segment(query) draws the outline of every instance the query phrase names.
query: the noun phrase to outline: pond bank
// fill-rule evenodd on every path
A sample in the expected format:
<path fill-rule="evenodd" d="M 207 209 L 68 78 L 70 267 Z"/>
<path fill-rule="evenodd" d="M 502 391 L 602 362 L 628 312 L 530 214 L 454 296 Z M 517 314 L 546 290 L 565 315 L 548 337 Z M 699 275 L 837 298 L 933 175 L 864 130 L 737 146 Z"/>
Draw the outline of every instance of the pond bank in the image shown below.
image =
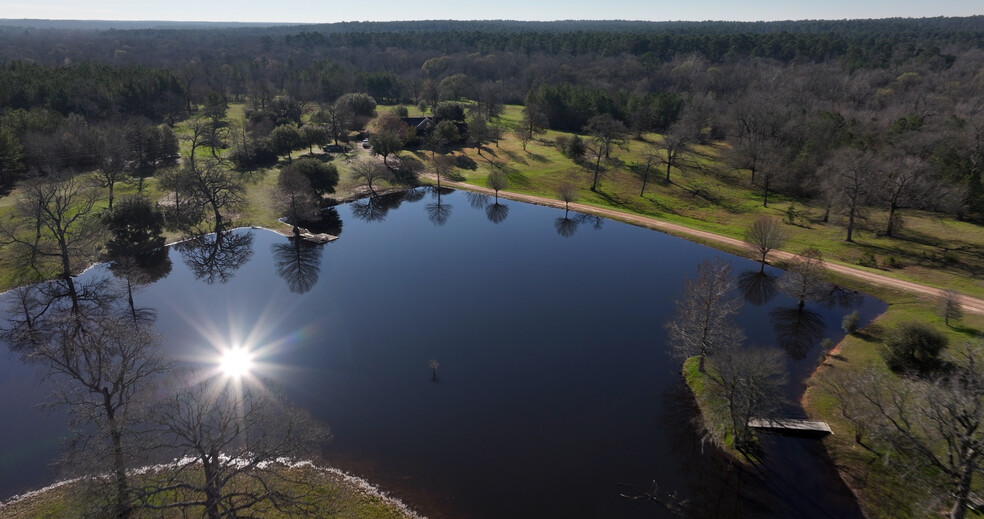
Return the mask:
<path fill-rule="evenodd" d="M 287 470 L 300 473 L 304 478 L 315 485 L 314 490 L 331 494 L 330 509 L 312 516 L 318 518 L 375 519 L 425 519 L 401 501 L 389 495 L 364 479 L 354 476 L 336 468 L 319 466 L 309 462 L 298 462 L 290 465 Z M 72 517 L 71 512 L 81 510 L 84 501 L 92 496 L 85 491 L 86 483 L 84 477 L 59 482 L 44 488 L 19 495 L 0 503 L 0 515 L 7 519 L 31 519 L 45 517 Z M 135 511 L 134 519 L 165 517 L 180 517 L 179 510 L 175 509 L 173 514 L 164 516 L 160 510 Z M 143 474 L 155 471 L 155 466 L 135 469 L 134 474 Z M 278 519 L 281 515 L 269 515 L 271 519 Z"/>

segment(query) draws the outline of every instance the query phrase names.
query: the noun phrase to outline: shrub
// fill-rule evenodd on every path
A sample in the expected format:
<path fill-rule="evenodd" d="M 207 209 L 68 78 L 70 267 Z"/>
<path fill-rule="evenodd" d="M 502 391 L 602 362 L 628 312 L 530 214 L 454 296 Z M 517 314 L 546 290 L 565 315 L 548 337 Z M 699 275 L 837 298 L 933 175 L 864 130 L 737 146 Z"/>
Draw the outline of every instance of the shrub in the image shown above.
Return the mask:
<path fill-rule="evenodd" d="M 790 225 L 795 225 L 798 213 L 793 204 L 790 204 L 787 210 L 785 215 L 786 223 Z"/>
<path fill-rule="evenodd" d="M 868 251 L 863 253 L 861 257 L 858 259 L 857 263 L 861 266 L 872 268 L 877 268 L 878 264 L 876 256 L 872 252 Z"/>
<path fill-rule="evenodd" d="M 841 326 L 844 331 L 849 334 L 855 333 L 859 327 L 860 321 L 860 316 L 858 310 L 844 316 L 842 320 Z"/>
<path fill-rule="evenodd" d="M 574 135 L 567 143 L 564 149 L 564 154 L 571 159 L 576 161 L 584 157 L 587 150 L 583 140 L 578 135 Z"/>
<path fill-rule="evenodd" d="M 902 324 L 888 333 L 882 352 L 883 357 L 888 367 L 895 372 L 915 372 L 921 374 L 926 374 L 936 370 L 940 367 L 941 363 L 939 356 L 948 343 L 946 336 L 926 324 L 915 322 L 908 322 Z"/>

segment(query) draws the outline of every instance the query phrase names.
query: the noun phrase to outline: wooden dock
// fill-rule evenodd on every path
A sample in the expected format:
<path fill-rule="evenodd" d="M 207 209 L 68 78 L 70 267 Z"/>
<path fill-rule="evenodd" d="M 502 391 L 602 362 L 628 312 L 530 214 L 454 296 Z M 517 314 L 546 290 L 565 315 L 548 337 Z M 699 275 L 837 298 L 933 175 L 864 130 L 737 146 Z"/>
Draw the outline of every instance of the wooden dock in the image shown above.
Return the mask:
<path fill-rule="evenodd" d="M 753 418 L 748 421 L 748 426 L 752 428 L 764 431 L 796 436 L 825 436 L 833 433 L 829 426 L 826 422 L 813 421 L 797 419 L 779 419 Z"/>

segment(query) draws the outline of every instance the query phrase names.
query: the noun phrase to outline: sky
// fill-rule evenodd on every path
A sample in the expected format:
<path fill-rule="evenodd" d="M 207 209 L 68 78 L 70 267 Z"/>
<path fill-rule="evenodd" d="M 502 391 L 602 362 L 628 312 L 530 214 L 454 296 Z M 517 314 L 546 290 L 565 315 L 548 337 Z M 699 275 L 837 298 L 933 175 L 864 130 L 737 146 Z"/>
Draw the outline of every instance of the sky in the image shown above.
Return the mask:
<path fill-rule="evenodd" d="M 984 15 L 984 3 L 979 0 L 643 0 L 566 0 L 562 1 L 498 0 L 477 2 L 464 0 L 409 1 L 405 0 L 233 0 L 27 0 L 0 1 L 0 18 L 22 19 L 122 20 L 323 23 L 346 21 L 381 21 L 443 19 L 474 20 L 498 19 L 543 21 L 577 19 L 612 19 L 657 21 L 680 20 L 723 20 L 736 21 L 955 16 Z"/>

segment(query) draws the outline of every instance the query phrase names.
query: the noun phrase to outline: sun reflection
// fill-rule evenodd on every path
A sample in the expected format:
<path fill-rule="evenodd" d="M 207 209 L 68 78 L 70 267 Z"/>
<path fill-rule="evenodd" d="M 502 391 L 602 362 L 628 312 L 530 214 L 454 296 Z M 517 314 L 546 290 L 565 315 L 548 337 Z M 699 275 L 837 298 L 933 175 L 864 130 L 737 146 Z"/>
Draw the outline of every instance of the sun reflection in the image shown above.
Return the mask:
<path fill-rule="evenodd" d="M 254 356 L 250 351 L 245 348 L 239 347 L 232 347 L 222 352 L 219 362 L 219 366 L 223 374 L 232 378 L 240 378 L 252 373 Z"/>

